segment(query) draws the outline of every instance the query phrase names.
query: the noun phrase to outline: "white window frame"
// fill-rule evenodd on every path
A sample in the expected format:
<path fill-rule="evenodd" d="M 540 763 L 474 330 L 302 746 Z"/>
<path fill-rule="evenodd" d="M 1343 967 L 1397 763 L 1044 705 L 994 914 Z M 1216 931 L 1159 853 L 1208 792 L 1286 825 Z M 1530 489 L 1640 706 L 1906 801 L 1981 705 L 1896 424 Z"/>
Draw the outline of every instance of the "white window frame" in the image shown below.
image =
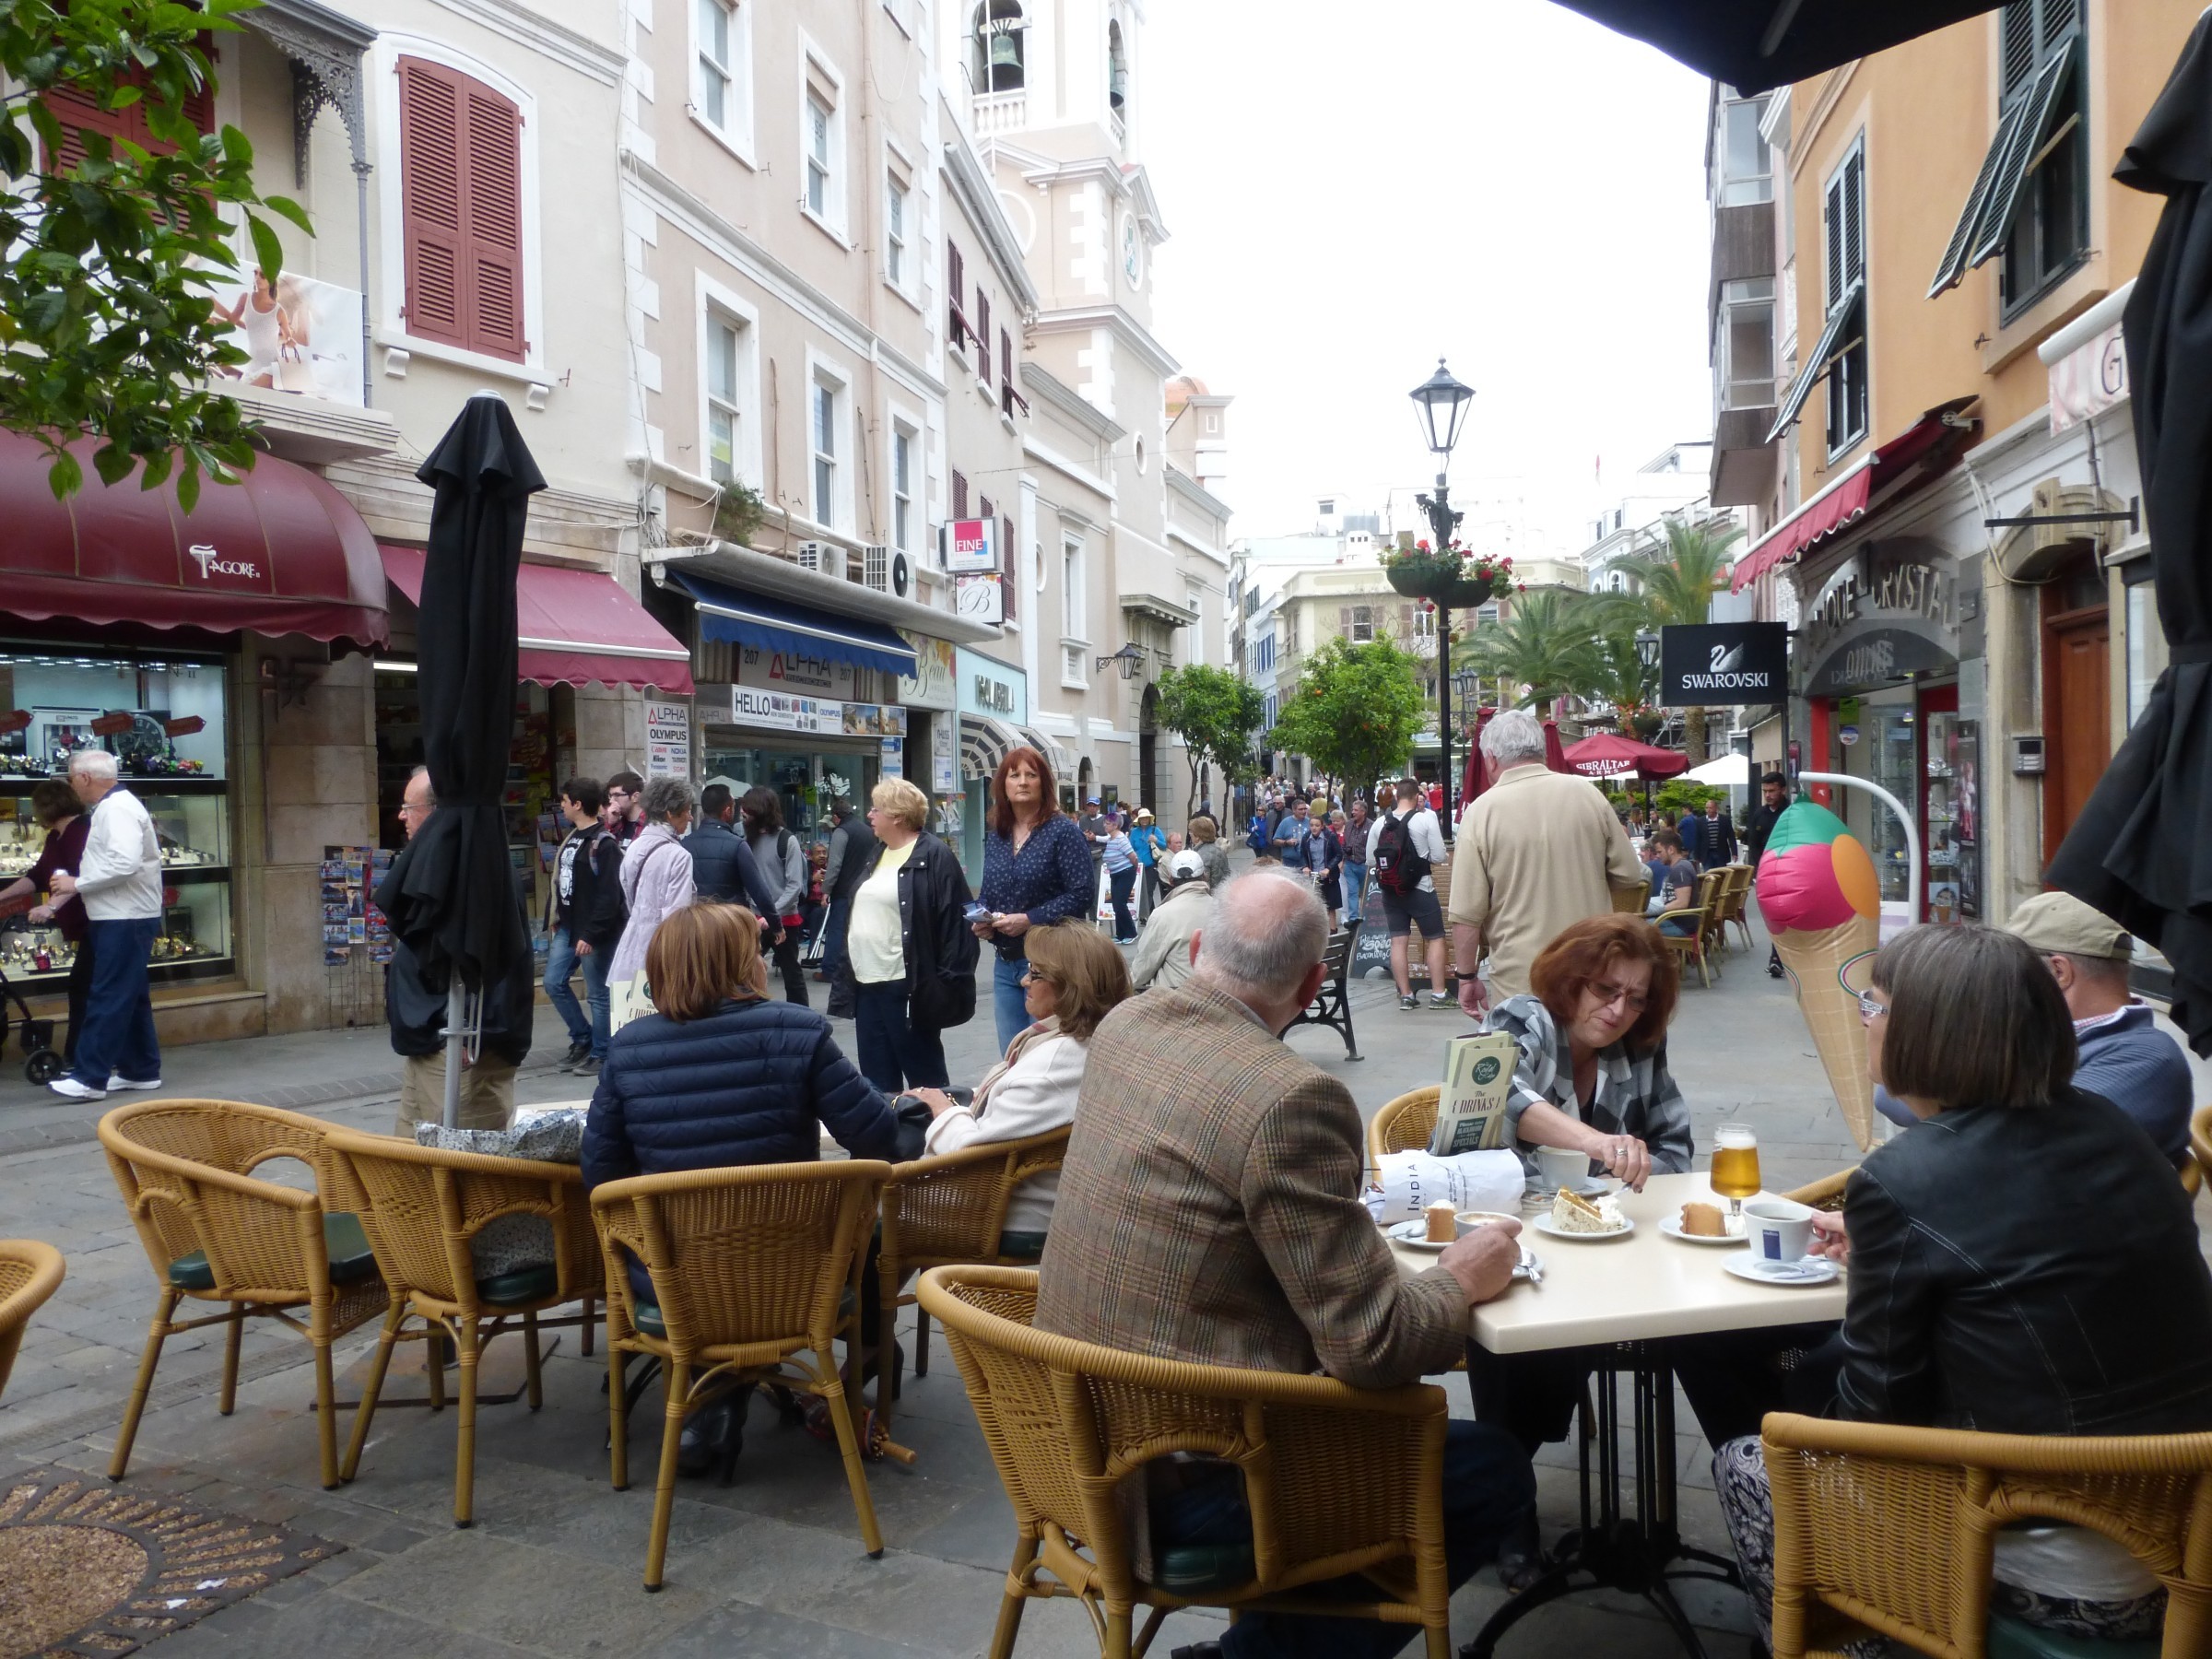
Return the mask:
<path fill-rule="evenodd" d="M 921 204 L 912 160 L 900 146 L 887 141 L 882 173 L 884 218 L 883 281 L 892 290 L 918 309 L 923 241 L 920 232 Z M 892 206 L 895 198 L 900 202 L 903 229 L 894 233 Z"/>
<path fill-rule="evenodd" d="M 688 43 L 691 71 L 691 91 L 688 110 L 690 119 L 705 134 L 749 168 L 757 170 L 753 71 L 752 0 L 687 0 Z M 721 5 L 729 18 L 729 60 L 722 66 L 730 82 L 728 119 L 717 124 L 705 112 L 704 89 L 709 58 L 700 17 L 700 5 Z"/>
<path fill-rule="evenodd" d="M 1350 607 L 1349 631 L 1347 638 L 1351 643 L 1371 643 L 1376 637 L 1374 607 L 1367 605 L 1355 605 Z"/>
<path fill-rule="evenodd" d="M 697 387 L 697 470 L 701 477 L 712 477 L 710 435 L 712 403 L 708 368 L 712 326 L 718 320 L 736 326 L 738 333 L 733 405 L 736 418 L 735 441 L 732 449 L 735 479 L 759 490 L 764 482 L 761 451 L 762 406 L 759 392 L 759 314 L 758 309 L 737 293 L 701 272 L 695 276 Z"/>
<path fill-rule="evenodd" d="M 1061 565 L 1062 582 L 1063 641 L 1067 643 L 1088 643 L 1088 547 L 1082 536 L 1067 535 L 1063 538 Z"/>
<path fill-rule="evenodd" d="M 1187 661 L 1190 665 L 1201 665 L 1206 662 L 1206 633 L 1204 619 L 1204 589 L 1196 583 L 1186 583 L 1185 594 L 1187 606 L 1194 614 L 1194 619 L 1187 631 Z"/>
<path fill-rule="evenodd" d="M 924 512 L 923 440 L 924 422 L 920 416 L 892 404 L 887 423 L 885 471 L 889 505 L 886 532 L 888 545 L 908 555 L 912 568 L 920 568 L 921 547 Z M 908 464 L 904 489 L 900 487 L 900 450 L 903 440 Z M 905 509 L 904 524 L 900 521 L 900 507 Z"/>
<path fill-rule="evenodd" d="M 1437 612 L 1417 605 L 1413 612 L 1413 636 L 1416 640 L 1435 638 L 1437 631 Z"/>
<path fill-rule="evenodd" d="M 1721 283 L 1714 309 L 1714 332 L 1712 355 L 1715 380 L 1715 407 L 1723 410 L 1772 406 L 1776 398 L 1775 312 L 1775 280 L 1771 276 L 1726 280 Z M 1732 347 L 1736 312 L 1764 309 L 1768 315 L 1768 368 L 1765 376 L 1745 379 L 1737 373 Z M 1763 295 L 1755 291 L 1763 286 L 1767 291 Z M 1746 401 L 1746 388 L 1752 389 Z"/>
<path fill-rule="evenodd" d="M 798 66 L 799 92 L 798 120 L 800 160 L 798 202 L 801 213 L 840 243 L 848 247 L 848 153 L 846 138 L 846 81 L 830 58 L 810 41 L 803 40 Z M 817 163 L 813 144 L 812 105 L 820 100 L 814 86 L 818 76 L 833 95 L 828 110 L 827 135 L 828 156 L 819 160 L 825 176 L 822 208 L 818 212 L 811 203 L 812 170 Z"/>
<path fill-rule="evenodd" d="M 377 135 L 375 168 L 382 224 L 392 231 L 379 239 L 381 282 L 374 335 L 376 343 L 500 379 L 543 384 L 550 382 L 545 308 L 541 226 L 538 102 L 531 90 L 494 66 L 434 39 L 385 30 L 370 48 Z M 397 229 L 404 225 L 399 60 L 407 57 L 426 60 L 477 79 L 513 102 L 521 114 L 520 191 L 524 353 L 521 362 L 412 335 L 402 313 L 406 301 L 406 239 Z"/>
<path fill-rule="evenodd" d="M 854 524 L 853 488 L 854 459 L 852 374 L 850 370 L 810 350 L 806 354 L 805 434 L 808 465 L 806 499 L 807 512 L 816 524 L 828 530 L 849 535 Z M 818 485 L 817 465 L 824 452 L 818 450 L 818 392 L 824 390 L 831 394 L 831 439 L 829 512 L 825 516 Z"/>

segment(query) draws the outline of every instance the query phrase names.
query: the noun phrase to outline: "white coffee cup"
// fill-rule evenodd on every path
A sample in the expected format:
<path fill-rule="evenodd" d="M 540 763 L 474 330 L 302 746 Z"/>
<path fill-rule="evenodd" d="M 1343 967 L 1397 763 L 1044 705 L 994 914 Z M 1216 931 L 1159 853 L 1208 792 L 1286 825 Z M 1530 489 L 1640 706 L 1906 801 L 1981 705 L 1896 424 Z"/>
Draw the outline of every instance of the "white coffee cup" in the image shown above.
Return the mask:
<path fill-rule="evenodd" d="M 1806 1257 L 1811 1236 L 1813 1211 L 1806 1206 L 1784 1198 L 1761 1198 L 1746 1202 L 1747 1235 L 1753 1255 L 1759 1260 L 1794 1265 Z"/>
<path fill-rule="evenodd" d="M 1586 1154 L 1575 1149 L 1542 1147 L 1535 1149 L 1535 1158 L 1543 1182 L 1547 1190 L 1579 1184 L 1589 1173 L 1590 1160 Z"/>

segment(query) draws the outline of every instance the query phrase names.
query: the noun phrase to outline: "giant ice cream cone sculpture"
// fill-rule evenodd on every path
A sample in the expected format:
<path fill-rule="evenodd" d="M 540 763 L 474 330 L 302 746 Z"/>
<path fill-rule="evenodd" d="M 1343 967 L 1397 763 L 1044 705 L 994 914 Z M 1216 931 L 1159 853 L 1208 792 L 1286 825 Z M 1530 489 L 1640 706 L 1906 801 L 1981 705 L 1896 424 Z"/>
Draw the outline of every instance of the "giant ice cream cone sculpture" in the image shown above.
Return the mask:
<path fill-rule="evenodd" d="M 1761 914 L 1794 987 L 1845 1120 L 1862 1151 L 1872 1147 L 1873 1093 L 1858 1004 L 1878 941 L 1879 890 L 1876 869 L 1864 847 L 1835 815 L 1812 802 L 1798 802 L 1783 812 L 1771 834 L 1759 867 L 1757 892 Z"/>

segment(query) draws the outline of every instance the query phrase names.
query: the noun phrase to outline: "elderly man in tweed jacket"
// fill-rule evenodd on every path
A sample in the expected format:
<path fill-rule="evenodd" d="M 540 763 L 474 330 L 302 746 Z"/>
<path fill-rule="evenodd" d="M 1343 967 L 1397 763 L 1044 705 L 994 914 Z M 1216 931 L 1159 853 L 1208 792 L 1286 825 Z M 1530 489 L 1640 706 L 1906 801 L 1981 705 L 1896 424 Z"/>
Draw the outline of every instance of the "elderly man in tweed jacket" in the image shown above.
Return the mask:
<path fill-rule="evenodd" d="M 1227 883 L 1198 935 L 1195 974 L 1185 986 L 1133 999 L 1105 1018 L 1093 1038 L 1040 1281 L 1037 1328 L 1166 1359 L 1295 1372 L 1322 1371 L 1357 1387 L 1392 1387 L 1448 1368 L 1462 1353 L 1469 1306 L 1503 1292 L 1519 1255 L 1514 1228 L 1486 1229 L 1444 1250 L 1436 1267 L 1404 1281 L 1361 1201 L 1361 1119 L 1345 1087 L 1282 1045 L 1278 1034 L 1318 989 L 1329 915 L 1310 884 L 1262 870 Z M 1500 1430 L 1456 1420 L 1448 1433 L 1443 1495 L 1452 1581 L 1462 1583 L 1533 1510 L 1534 1481 L 1524 1452 Z M 1415 1632 L 1363 1620 L 1258 1615 L 1241 1619 L 1217 1647 L 1221 1654 L 1387 1655 L 1400 1651 Z M 1234 1478 L 1199 1483 L 1155 1507 L 1152 1535 L 1158 1543 L 1232 1543 L 1250 1535 Z M 1218 1644 L 1203 1642 L 1176 1654 L 1212 1659 Z"/>

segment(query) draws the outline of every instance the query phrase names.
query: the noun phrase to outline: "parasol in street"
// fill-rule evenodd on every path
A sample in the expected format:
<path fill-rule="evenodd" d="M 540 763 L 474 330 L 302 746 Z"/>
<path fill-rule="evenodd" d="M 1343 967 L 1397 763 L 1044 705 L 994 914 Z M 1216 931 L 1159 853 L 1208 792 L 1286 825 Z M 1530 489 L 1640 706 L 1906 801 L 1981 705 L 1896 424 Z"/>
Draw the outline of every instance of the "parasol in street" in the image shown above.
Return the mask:
<path fill-rule="evenodd" d="M 1574 770 L 1567 760 L 1556 720 L 1547 719 L 1542 722 L 1545 746 L 1546 764 L 1548 770 L 1559 772 L 1570 772 Z"/>
<path fill-rule="evenodd" d="M 1564 750 L 1565 770 L 1589 777 L 1602 779 L 1634 777 L 1647 782 L 1677 776 L 1688 767 L 1687 756 L 1678 751 L 1659 748 L 1617 734 L 1600 733 L 1579 742 Z"/>
<path fill-rule="evenodd" d="M 1477 711 L 1469 737 L 1464 769 L 1461 805 L 1463 813 L 1488 787 L 1487 774 L 1480 749 L 1481 737 L 1497 710 L 1487 706 Z"/>
<path fill-rule="evenodd" d="M 416 476 L 435 491 L 419 604 L 418 677 L 426 760 L 438 806 L 399 853 L 375 897 L 399 940 L 416 955 L 425 983 L 448 988 L 445 1124 L 455 1127 L 465 1038 L 464 990 L 477 1002 L 530 952 L 510 863 L 503 801 L 517 681 L 517 574 L 530 495 L 547 487 L 503 401 L 485 391 L 473 395 Z"/>
<path fill-rule="evenodd" d="M 1560 0 L 1570 8 L 1627 36 L 1645 41 L 1696 70 L 1747 95 L 1796 81 L 1996 7 L 2001 0 Z"/>
<path fill-rule="evenodd" d="M 2123 328 L 2159 613 L 2171 657 L 2140 717 L 2095 788 L 2046 872 L 2046 880 L 2102 912 L 2163 952 L 2175 972 L 2171 1014 L 2199 1054 L 2212 1053 L 2212 404 L 2204 390 L 2212 378 L 2212 16 L 2199 20 L 2169 80 L 2113 171 L 2118 182 L 2168 198 L 2124 315 Z"/>
<path fill-rule="evenodd" d="M 1711 786 L 1747 787 L 1751 781 L 1751 768 L 1748 757 L 1732 752 L 1716 758 L 1689 770 L 1683 775 L 1689 781 Z"/>

